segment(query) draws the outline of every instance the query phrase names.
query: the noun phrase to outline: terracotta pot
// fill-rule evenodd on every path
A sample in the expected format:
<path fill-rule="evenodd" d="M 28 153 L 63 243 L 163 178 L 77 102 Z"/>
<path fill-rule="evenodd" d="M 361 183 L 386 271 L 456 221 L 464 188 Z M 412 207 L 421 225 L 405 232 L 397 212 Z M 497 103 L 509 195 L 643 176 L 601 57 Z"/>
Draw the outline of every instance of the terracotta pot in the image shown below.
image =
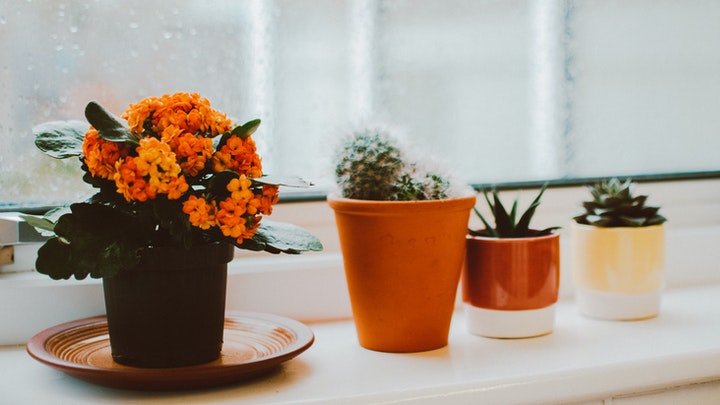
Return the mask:
<path fill-rule="evenodd" d="M 227 264 L 233 257 L 234 248 L 231 244 L 217 244 L 201 245 L 190 250 L 170 247 L 144 249 L 140 264 L 133 269 L 122 271 L 113 277 L 103 279 L 103 283 L 112 356 L 117 363 L 133 366 L 154 368 L 187 366 L 212 361 L 219 357 L 222 346 L 225 311 Z"/>
<path fill-rule="evenodd" d="M 558 298 L 560 265 L 559 260 L 559 233 L 544 236 L 523 238 L 496 238 L 468 236 L 466 259 L 463 270 L 462 289 L 468 328 L 471 333 L 483 336 L 502 338 L 516 338 L 538 336 L 552 332 L 554 327 L 555 307 Z"/>
<path fill-rule="evenodd" d="M 455 302 L 465 247 L 464 239 L 467 232 L 470 209 L 475 205 L 475 196 L 454 199 L 404 202 L 372 201 L 347 199 L 330 196 L 328 202 L 335 212 L 353 314 L 360 345 L 368 349 L 387 352 L 414 352 L 432 350 L 446 346 Z"/>
<path fill-rule="evenodd" d="M 573 223 L 571 228 L 572 232 L 572 262 L 573 276 L 579 310 L 582 314 L 597 318 L 619 320 L 643 319 L 658 316 L 661 298 L 661 291 L 664 285 L 664 225 L 644 227 L 619 227 L 605 228 Z"/>

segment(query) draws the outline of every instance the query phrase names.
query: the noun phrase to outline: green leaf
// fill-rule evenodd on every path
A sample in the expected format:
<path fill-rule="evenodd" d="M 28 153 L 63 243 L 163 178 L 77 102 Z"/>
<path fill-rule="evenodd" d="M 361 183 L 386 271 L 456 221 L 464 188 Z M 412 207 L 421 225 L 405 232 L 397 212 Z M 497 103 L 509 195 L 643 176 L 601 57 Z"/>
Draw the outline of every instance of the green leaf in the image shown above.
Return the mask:
<path fill-rule="evenodd" d="M 541 188 L 540 192 L 525 212 L 520 219 L 517 224 L 518 233 L 523 234 L 529 232 L 530 224 L 531 220 L 534 215 L 537 208 L 541 202 L 541 198 L 545 191 L 547 186 L 546 182 Z"/>
<path fill-rule="evenodd" d="M 70 263 L 71 251 L 66 243 L 63 243 L 60 238 L 55 237 L 46 241 L 38 250 L 38 254 L 35 265 L 38 272 L 47 275 L 56 280 L 63 279 L 68 279 L 74 275 L 79 279 L 83 279 L 87 276 L 87 272 L 77 272 Z"/>
<path fill-rule="evenodd" d="M 257 129 L 261 123 L 261 119 L 254 119 L 242 125 L 236 127 L 231 131 L 231 135 L 235 135 L 239 137 L 244 140 L 251 136 Z"/>
<path fill-rule="evenodd" d="M 485 229 L 473 231 L 469 230 L 470 235 L 477 236 L 485 236 L 503 238 L 517 238 L 542 235 L 547 234 L 560 227 L 555 227 L 547 228 L 541 231 L 537 231 L 530 229 L 530 222 L 537 208 L 540 204 L 541 198 L 547 187 L 547 183 L 542 186 L 539 193 L 517 222 L 515 221 L 518 210 L 518 198 L 514 200 L 510 213 L 505 209 L 501 201 L 497 190 L 493 189 L 492 194 L 492 202 L 486 189 L 483 193 L 486 201 L 495 219 L 495 227 L 494 229 L 475 207 L 474 212 L 479 216 L 485 226 Z M 583 223 L 586 218 L 575 217 L 578 222 Z"/>
<path fill-rule="evenodd" d="M 493 190 L 493 197 L 494 201 L 493 208 L 493 213 L 495 217 L 496 229 L 498 234 L 502 237 L 505 235 L 507 236 L 512 235 L 512 231 L 514 228 L 514 223 L 512 223 L 508 213 L 501 201 L 497 190 Z"/>
<path fill-rule="evenodd" d="M 54 229 L 57 222 L 62 215 L 71 212 L 69 206 L 60 206 L 47 211 L 42 217 L 33 215 L 20 215 L 27 223 L 34 227 L 44 236 L 54 236 Z"/>
<path fill-rule="evenodd" d="M 474 236 L 483 236 L 498 237 L 497 233 L 493 227 L 489 223 L 477 208 L 473 206 L 473 210 L 483 223 L 486 229 L 482 230 L 469 230 L 469 233 Z"/>
<path fill-rule="evenodd" d="M 86 118 L 99 133 L 102 138 L 108 141 L 115 142 L 128 142 L 134 144 L 140 143 L 138 137 L 131 133 L 122 120 L 111 113 L 98 103 L 93 100 L 87 104 L 85 111 Z"/>
<path fill-rule="evenodd" d="M 54 232 L 55 222 L 43 217 L 40 217 L 32 215 L 20 215 L 20 217 L 32 226 L 42 231 Z"/>
<path fill-rule="evenodd" d="M 224 199 L 230 195 L 230 193 L 227 189 L 228 184 L 231 180 L 239 178 L 239 176 L 236 172 L 229 170 L 224 170 L 226 171 L 219 172 L 213 175 L 209 180 L 207 184 L 207 191 L 211 199 Z"/>
<path fill-rule="evenodd" d="M 257 232 L 252 239 L 244 241 L 242 244 L 237 246 L 244 249 L 253 250 L 264 250 L 271 253 L 279 253 L 298 254 L 305 251 L 321 251 L 323 247 L 319 239 L 306 230 L 298 226 L 292 224 L 269 221 L 263 219 Z"/>
<path fill-rule="evenodd" d="M 69 121 L 54 121 L 45 123 L 35 126 L 32 130 L 35 137 L 35 143 L 38 148 L 53 158 L 63 159 L 68 157 L 79 156 L 82 152 L 82 145 L 85 134 L 89 128 L 88 122 L 73 120 Z"/>
<path fill-rule="evenodd" d="M 137 252 L 150 230 L 144 228 L 130 217 L 112 208 L 98 204 L 77 203 L 70 206 L 72 212 L 61 216 L 56 223 L 54 229 L 57 236 L 48 240 L 38 251 L 38 258 L 36 262 L 37 271 L 54 279 L 67 279 L 73 276 L 78 279 L 85 279 L 88 275 L 94 278 L 111 277 L 123 269 L 133 267 L 139 260 Z"/>
<path fill-rule="evenodd" d="M 312 186 L 313 184 L 299 177 L 295 176 L 282 176 L 264 175 L 260 178 L 253 178 L 253 181 L 263 184 L 276 185 L 283 186 L 300 188 L 304 188 Z"/>

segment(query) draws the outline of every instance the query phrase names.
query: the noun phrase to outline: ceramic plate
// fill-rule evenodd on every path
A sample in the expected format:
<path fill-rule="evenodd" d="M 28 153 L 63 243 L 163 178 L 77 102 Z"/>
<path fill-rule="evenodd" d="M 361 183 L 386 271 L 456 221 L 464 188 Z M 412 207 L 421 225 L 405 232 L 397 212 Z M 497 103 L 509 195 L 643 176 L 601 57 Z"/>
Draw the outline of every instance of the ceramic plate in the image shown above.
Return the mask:
<path fill-rule="evenodd" d="M 106 318 L 102 316 L 82 319 L 61 324 L 42 331 L 30 339 L 27 346 L 28 353 L 39 361 L 79 379 L 96 384 L 117 388 L 145 390 L 181 390 L 213 387 L 242 381 L 271 371 L 282 363 L 297 356 L 311 346 L 315 338 L 309 327 L 295 320 L 268 314 L 248 312 L 229 312 L 226 317 L 223 347 L 220 358 L 212 362 L 194 366 L 174 368 L 139 368 L 121 365 L 112 361 Z"/>

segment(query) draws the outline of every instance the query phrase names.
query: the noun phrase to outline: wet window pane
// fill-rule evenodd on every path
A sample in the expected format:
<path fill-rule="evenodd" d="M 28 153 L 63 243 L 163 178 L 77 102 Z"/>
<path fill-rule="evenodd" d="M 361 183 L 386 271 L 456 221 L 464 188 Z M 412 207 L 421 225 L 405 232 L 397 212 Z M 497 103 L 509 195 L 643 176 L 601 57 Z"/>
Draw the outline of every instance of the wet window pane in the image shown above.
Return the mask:
<path fill-rule="evenodd" d="M 198 92 L 239 122 L 261 117 L 263 123 L 256 135 L 267 173 L 302 175 L 322 186 L 331 184 L 331 151 L 334 140 L 359 127 L 387 127 L 453 165 L 468 182 L 495 182 L 596 176 L 720 170 L 720 5 L 706 0 L 670 1 L 390 0 L 337 0 L 197 1 L 123 0 L 111 1 L 4 1 L 0 11 L 0 205 L 43 205 L 76 199 L 92 191 L 82 183 L 78 160 L 56 161 L 37 151 L 32 142 L 31 126 L 48 120 L 81 119 L 85 103 L 94 98 L 118 115 L 140 98 L 179 91 Z"/>

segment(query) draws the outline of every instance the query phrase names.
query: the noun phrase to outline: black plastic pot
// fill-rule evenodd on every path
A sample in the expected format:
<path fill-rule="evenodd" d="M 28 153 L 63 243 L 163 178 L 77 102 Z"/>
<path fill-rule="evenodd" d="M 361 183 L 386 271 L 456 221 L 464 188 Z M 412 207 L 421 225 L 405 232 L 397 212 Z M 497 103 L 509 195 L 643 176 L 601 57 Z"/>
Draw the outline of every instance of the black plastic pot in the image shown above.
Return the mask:
<path fill-rule="evenodd" d="M 224 327 L 227 269 L 227 264 L 233 257 L 234 247 L 229 244 L 214 243 L 195 247 L 189 250 L 178 247 L 146 248 L 142 253 L 140 264 L 135 268 L 121 272 L 114 277 L 103 279 L 103 283 L 112 356 L 117 363 L 136 367 L 163 368 L 187 366 L 209 362 L 218 358 L 221 352 Z"/>

